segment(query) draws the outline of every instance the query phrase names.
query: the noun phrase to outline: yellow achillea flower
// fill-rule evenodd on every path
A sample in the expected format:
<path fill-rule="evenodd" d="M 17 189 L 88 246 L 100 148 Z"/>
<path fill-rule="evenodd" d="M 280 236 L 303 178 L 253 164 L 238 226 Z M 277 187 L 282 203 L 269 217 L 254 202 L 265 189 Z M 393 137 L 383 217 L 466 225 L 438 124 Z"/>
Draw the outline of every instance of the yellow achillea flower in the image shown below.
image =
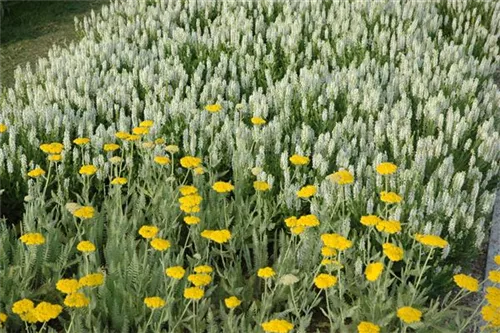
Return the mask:
<path fill-rule="evenodd" d="M 337 281 L 337 278 L 333 275 L 321 273 L 314 279 L 314 283 L 318 289 L 326 289 L 336 285 Z"/>
<path fill-rule="evenodd" d="M 221 111 L 222 107 L 221 104 L 210 104 L 205 106 L 205 110 L 211 112 L 211 113 L 215 113 Z"/>
<path fill-rule="evenodd" d="M 204 174 L 205 170 L 201 167 L 197 167 L 193 169 L 194 174 L 196 175 L 200 175 Z"/>
<path fill-rule="evenodd" d="M 399 221 L 393 220 L 383 220 L 376 224 L 376 230 L 390 234 L 392 234 L 397 233 L 401 231 L 401 224 Z"/>
<path fill-rule="evenodd" d="M 393 203 L 398 203 L 402 201 L 402 197 L 397 194 L 393 192 L 389 192 L 383 191 L 380 194 L 380 198 L 383 202 L 392 204 Z"/>
<path fill-rule="evenodd" d="M 138 141 L 140 139 L 140 135 L 137 135 L 133 134 L 135 135 L 130 135 L 125 138 L 126 141 Z"/>
<path fill-rule="evenodd" d="M 118 177 L 114 178 L 111 182 L 112 185 L 123 185 L 127 183 L 127 179 L 122 177 Z"/>
<path fill-rule="evenodd" d="M 90 300 L 86 296 L 86 295 L 80 292 L 76 292 L 74 293 L 68 294 L 65 298 L 64 303 L 66 306 L 74 308 L 79 308 L 87 306 L 90 304 Z"/>
<path fill-rule="evenodd" d="M 345 185 L 350 184 L 354 182 L 354 176 L 347 170 L 340 170 L 326 177 L 329 179 L 329 180 L 340 185 Z"/>
<path fill-rule="evenodd" d="M 402 307 L 397 310 L 397 316 L 405 323 L 409 324 L 413 323 L 418 322 L 420 321 L 422 316 L 422 312 L 419 310 L 409 306 L 404 306 L 406 307 Z"/>
<path fill-rule="evenodd" d="M 83 175 L 90 175 L 88 176 L 95 174 L 97 171 L 97 167 L 93 165 L 85 165 L 80 168 L 79 173 Z"/>
<path fill-rule="evenodd" d="M 286 333 L 293 329 L 294 325 L 289 322 L 285 320 L 279 319 L 274 319 L 267 322 L 262 323 L 261 326 L 265 332 L 270 333 Z"/>
<path fill-rule="evenodd" d="M 155 309 L 163 307 L 166 303 L 161 297 L 153 296 L 155 297 L 148 297 L 144 298 L 144 303 L 148 308 Z"/>
<path fill-rule="evenodd" d="M 377 280 L 380 276 L 384 268 L 383 264 L 379 262 L 375 263 L 372 263 L 368 264 L 365 270 L 365 275 L 367 280 L 372 282 Z"/>
<path fill-rule="evenodd" d="M 198 206 L 180 205 L 180 208 L 183 212 L 191 214 L 192 213 L 198 213 L 200 211 L 200 207 Z"/>
<path fill-rule="evenodd" d="M 207 285 L 212 281 L 212 277 L 211 276 L 207 274 L 202 273 L 200 274 L 190 274 L 188 277 L 188 281 L 190 281 L 194 285 L 198 287 Z"/>
<path fill-rule="evenodd" d="M 429 235 L 415 234 L 415 239 L 422 244 L 427 246 L 443 248 L 447 246 L 448 242 L 440 237 L 435 235 Z"/>
<path fill-rule="evenodd" d="M 176 279 L 182 279 L 185 273 L 185 269 L 183 267 L 179 266 L 174 266 L 169 268 L 168 267 L 165 271 L 165 274 L 170 277 Z"/>
<path fill-rule="evenodd" d="M 308 157 L 295 154 L 289 158 L 289 161 L 294 165 L 304 165 L 308 164 L 310 160 L 309 157 Z"/>
<path fill-rule="evenodd" d="M 146 127 L 135 127 L 134 129 L 133 127 L 132 133 L 135 135 L 144 135 L 149 133 L 149 129 Z"/>
<path fill-rule="evenodd" d="M 275 271 L 270 267 L 266 267 L 264 268 L 260 268 L 257 273 L 257 276 L 261 278 L 266 279 L 274 276 L 275 275 Z"/>
<path fill-rule="evenodd" d="M 198 287 L 189 287 L 184 290 L 184 298 L 189 299 L 196 300 L 201 299 L 204 295 L 204 290 Z"/>
<path fill-rule="evenodd" d="M 253 186 L 255 190 L 260 191 L 268 191 L 270 188 L 270 184 L 264 181 L 254 181 Z"/>
<path fill-rule="evenodd" d="M 197 273 L 211 273 L 213 272 L 213 268 L 211 266 L 205 265 L 200 265 L 195 267 L 194 268 L 194 272 Z"/>
<path fill-rule="evenodd" d="M 90 142 L 90 139 L 85 137 L 81 137 L 79 138 L 78 138 L 72 141 L 77 145 L 84 145 Z"/>
<path fill-rule="evenodd" d="M 237 307 L 241 304 L 241 300 L 240 300 L 235 296 L 230 296 L 232 297 L 225 298 L 224 301 L 227 308 L 232 309 Z"/>
<path fill-rule="evenodd" d="M 45 243 L 45 237 L 40 233 L 26 233 L 19 238 L 24 244 L 29 245 L 40 245 Z"/>
<path fill-rule="evenodd" d="M 200 223 L 200 218 L 195 216 L 185 216 L 184 219 L 183 219 L 186 224 L 190 225 L 194 225 Z"/>
<path fill-rule="evenodd" d="M 80 241 L 77 246 L 77 250 L 83 252 L 94 252 L 96 249 L 95 245 L 92 242 L 88 241 Z"/>
<path fill-rule="evenodd" d="M 497 307 L 492 305 L 485 305 L 481 310 L 482 318 L 483 316 L 484 321 L 488 322 L 491 326 L 496 327 L 500 327 L 500 308 Z"/>
<path fill-rule="evenodd" d="M 338 234 L 321 234 L 321 239 L 326 246 L 341 251 L 348 249 L 352 246 L 352 241 L 349 240 L 342 236 Z"/>
<path fill-rule="evenodd" d="M 61 305 L 48 303 L 49 302 L 41 302 L 34 309 L 36 317 L 39 322 L 46 322 L 52 319 L 53 319 L 57 318 L 62 311 L 63 309 Z"/>
<path fill-rule="evenodd" d="M 362 216 L 360 220 L 360 223 L 366 226 L 372 226 L 376 225 L 381 222 L 382 222 L 382 219 L 377 216 L 373 215 L 369 215 L 365 216 Z"/>
<path fill-rule="evenodd" d="M 19 315 L 26 313 L 31 310 L 34 309 L 34 302 L 28 299 L 21 299 L 23 300 L 16 301 L 12 306 L 12 312 Z"/>
<path fill-rule="evenodd" d="M 186 207 L 193 207 L 199 205 L 203 199 L 200 195 L 196 194 L 191 194 L 180 198 L 178 200 L 180 204 Z"/>
<path fill-rule="evenodd" d="M 89 206 L 84 206 L 75 210 L 73 213 L 74 216 L 83 219 L 89 219 L 93 217 L 95 212 L 93 207 Z"/>
<path fill-rule="evenodd" d="M 317 190 L 316 186 L 312 185 L 308 185 L 303 187 L 296 193 L 299 198 L 308 198 L 316 194 Z"/>
<path fill-rule="evenodd" d="M 8 127 L 4 124 L 0 124 L 0 133 L 5 133 L 3 132 L 7 131 Z"/>
<path fill-rule="evenodd" d="M 494 258 L 494 262 L 498 265 L 500 265 L 500 255 L 496 255 Z"/>
<path fill-rule="evenodd" d="M 213 189 L 214 190 L 219 193 L 226 193 L 231 191 L 234 190 L 234 186 L 229 182 L 217 181 L 219 182 L 215 182 L 212 187 Z"/>
<path fill-rule="evenodd" d="M 44 144 L 40 145 L 40 149 L 44 152 L 48 154 L 60 154 L 62 151 L 64 147 L 64 145 L 60 143 L 56 142 L 55 142 L 48 144 Z"/>
<path fill-rule="evenodd" d="M 220 244 L 225 243 L 231 238 L 231 233 L 228 229 L 225 229 L 221 230 L 205 230 L 201 232 L 201 236 L 208 239 Z"/>
<path fill-rule="evenodd" d="M 489 280 L 495 283 L 500 283 L 500 271 L 490 271 L 488 277 Z"/>
<path fill-rule="evenodd" d="M 322 256 L 328 257 L 335 256 L 337 253 L 335 249 L 333 248 L 328 247 L 324 246 L 326 247 L 322 247 L 321 252 Z"/>
<path fill-rule="evenodd" d="M 115 137 L 116 137 L 123 140 L 127 139 L 130 135 L 130 133 L 121 131 L 120 131 L 116 133 L 115 132 Z"/>
<path fill-rule="evenodd" d="M 377 165 L 376 170 L 380 175 L 389 175 L 394 173 L 397 171 L 397 167 L 395 164 L 388 162 L 384 162 Z"/>
<path fill-rule="evenodd" d="M 3 326 L 3 323 L 5 323 L 8 317 L 6 313 L 0 312 L 0 328 L 4 327 Z M 1 124 L 0 126 L 0 132 L 1 130 Z"/>
<path fill-rule="evenodd" d="M 196 157 L 189 156 L 185 156 L 180 159 L 180 163 L 182 167 L 187 168 L 195 168 L 199 166 L 201 162 L 201 159 Z"/>
<path fill-rule="evenodd" d="M 179 190 L 183 196 L 185 196 L 197 193 L 197 191 L 198 191 L 196 187 L 192 185 L 184 185 L 180 186 Z"/>
<path fill-rule="evenodd" d="M 485 297 L 489 303 L 490 304 L 496 307 L 500 307 L 500 289 L 496 287 L 487 287 L 486 289 L 486 293 Z"/>
<path fill-rule="evenodd" d="M 154 124 L 155 123 L 151 120 L 146 120 L 142 121 L 139 125 L 140 127 L 144 127 L 148 128 L 153 126 Z"/>
<path fill-rule="evenodd" d="M 291 228 L 297 226 L 297 223 L 298 219 L 294 216 L 292 216 L 288 218 L 284 220 L 284 221 L 287 226 L 287 227 Z"/>
<path fill-rule="evenodd" d="M 465 289 L 472 292 L 477 292 L 479 289 L 479 281 L 476 279 L 470 276 L 468 276 L 464 274 L 458 274 L 454 275 L 453 279 L 458 286 L 463 289 Z"/>
<path fill-rule="evenodd" d="M 306 229 L 306 227 L 302 226 L 294 226 L 296 227 L 292 227 L 290 230 L 293 235 L 299 235 L 305 231 Z"/>
<path fill-rule="evenodd" d="M 145 225 L 141 227 L 138 232 L 142 237 L 147 239 L 155 237 L 159 230 L 156 226 L 146 225 Z"/>
<path fill-rule="evenodd" d="M 357 326 L 358 332 L 359 333 L 379 333 L 380 331 L 380 327 L 377 325 L 370 322 L 363 321 Z"/>
<path fill-rule="evenodd" d="M 27 173 L 28 176 L 32 178 L 37 178 L 45 174 L 45 171 L 42 169 L 38 167 L 34 169 Z"/>
<path fill-rule="evenodd" d="M 153 248 L 158 251 L 163 251 L 168 249 L 171 245 L 171 243 L 167 240 L 159 238 L 155 238 L 151 240 L 150 243 Z"/>
<path fill-rule="evenodd" d="M 155 162 L 160 165 L 165 165 L 171 163 L 170 158 L 169 158 L 165 156 L 155 156 L 154 159 Z"/>
<path fill-rule="evenodd" d="M 320 224 L 320 222 L 317 217 L 313 214 L 310 214 L 302 216 L 296 221 L 296 226 L 310 227 L 319 226 Z"/>
<path fill-rule="evenodd" d="M 60 154 L 52 154 L 54 155 L 49 155 L 48 158 L 49 161 L 56 162 L 61 161 L 62 157 Z"/>
<path fill-rule="evenodd" d="M 108 144 L 104 144 L 103 149 L 104 151 L 109 152 L 115 151 L 119 149 L 121 147 L 117 144 L 113 143 L 106 143 Z"/>
<path fill-rule="evenodd" d="M 85 286 L 92 287 L 102 285 L 104 282 L 104 275 L 101 273 L 92 273 L 94 274 L 89 274 L 81 278 L 80 278 L 79 282 L 80 286 Z"/>
<path fill-rule="evenodd" d="M 403 249 L 393 244 L 389 243 L 384 243 L 383 246 L 383 252 L 390 260 L 395 262 L 403 259 L 403 255 L 404 253 Z"/>
<path fill-rule="evenodd" d="M 179 147 L 176 145 L 167 145 L 165 148 L 166 151 L 172 154 L 174 154 L 178 152 L 179 152 Z"/>
<path fill-rule="evenodd" d="M 32 309 L 24 313 L 19 315 L 21 319 L 21 320 L 25 321 L 29 323 L 35 323 L 38 321 L 37 314 L 35 308 Z"/>
<path fill-rule="evenodd" d="M 78 280 L 74 279 L 60 279 L 56 284 L 56 289 L 62 292 L 63 293 L 68 294 L 75 293 L 80 287 Z"/>
<path fill-rule="evenodd" d="M 262 125 L 266 124 L 266 120 L 260 117 L 252 117 L 251 120 L 252 124 L 257 125 Z"/>

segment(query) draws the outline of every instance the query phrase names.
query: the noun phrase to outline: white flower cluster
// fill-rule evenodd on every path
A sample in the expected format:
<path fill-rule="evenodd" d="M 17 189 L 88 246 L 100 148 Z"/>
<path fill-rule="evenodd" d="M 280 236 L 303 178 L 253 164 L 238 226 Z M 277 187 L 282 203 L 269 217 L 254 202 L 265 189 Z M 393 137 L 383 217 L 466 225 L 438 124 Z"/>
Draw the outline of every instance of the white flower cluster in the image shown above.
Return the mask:
<path fill-rule="evenodd" d="M 397 178 L 391 180 L 391 187 L 405 198 L 404 207 L 398 214 L 401 220 L 428 232 L 444 232 L 458 240 L 474 233 L 477 247 L 483 239 L 494 200 L 494 180 L 499 176 L 500 140 L 498 128 L 500 93 L 492 78 L 499 65 L 500 2 L 438 2 L 383 1 L 371 2 L 305 1 L 139 1 L 114 1 L 97 13 L 75 23 L 85 36 L 81 41 L 66 48 L 54 48 L 46 59 L 40 59 L 34 72 L 29 68 L 16 70 L 16 86 L 3 92 L 0 121 L 8 126 L 8 139 L 1 138 L 0 167 L 10 174 L 22 172 L 37 163 L 31 153 L 40 143 L 59 140 L 69 147 L 72 139 L 78 136 L 89 136 L 96 150 L 113 140 L 115 131 L 127 131 L 145 118 L 156 122 L 151 131 L 182 147 L 184 153 L 203 156 L 208 167 L 218 167 L 229 158 L 228 168 L 246 171 L 255 165 L 263 168 L 269 181 L 284 185 L 284 200 L 290 208 L 298 205 L 295 190 L 307 183 L 321 184 L 327 174 L 344 167 L 355 174 L 356 184 L 350 193 L 366 203 L 366 215 L 374 210 L 375 189 L 384 185 L 375 175 L 374 166 L 381 161 L 392 161 L 400 167 Z M 312 167 L 308 174 L 295 175 L 287 158 L 295 153 L 311 156 Z M 204 105 L 221 102 L 223 110 L 215 115 L 202 110 Z M 327 186 L 320 189 L 330 204 L 337 193 Z M 263 117 L 268 123 L 254 127 L 249 121 L 252 116 Z M 76 161 L 90 161 L 74 147 L 70 153 Z M 102 166 L 103 160 L 91 161 Z"/>

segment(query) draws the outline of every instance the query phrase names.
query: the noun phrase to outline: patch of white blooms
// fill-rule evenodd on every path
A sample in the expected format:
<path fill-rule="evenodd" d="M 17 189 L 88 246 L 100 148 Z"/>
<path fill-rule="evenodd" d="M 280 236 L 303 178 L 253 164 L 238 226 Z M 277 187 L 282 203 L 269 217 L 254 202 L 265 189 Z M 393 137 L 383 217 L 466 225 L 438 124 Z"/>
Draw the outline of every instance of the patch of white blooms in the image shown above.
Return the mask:
<path fill-rule="evenodd" d="M 371 214 L 377 201 L 375 188 L 383 185 L 382 178 L 375 175 L 374 166 L 387 159 L 400 167 L 396 178 L 391 178 L 390 187 L 404 197 L 404 207 L 394 216 L 424 232 L 445 233 L 456 241 L 473 234 L 476 247 L 483 241 L 494 201 L 494 180 L 498 178 L 500 157 L 499 118 L 500 93 L 492 78 L 499 64 L 500 2 L 486 2 L 471 10 L 468 2 L 426 2 L 252 1 L 135 1 L 114 2 L 76 24 L 85 37 L 65 50 L 55 46 L 46 59 L 40 59 L 34 72 L 29 68 L 16 70 L 16 86 L 3 92 L 0 121 L 9 126 L 9 140 L 1 140 L 0 167 L 10 174 L 25 172 L 37 163 L 29 153 L 41 143 L 62 140 L 68 148 L 72 139 L 81 136 L 90 137 L 95 150 L 114 140 L 115 131 L 128 131 L 144 119 L 154 120 L 153 133 L 181 146 L 184 153 L 203 157 L 206 166 L 238 170 L 250 174 L 249 169 L 258 165 L 266 172 L 259 177 L 283 188 L 283 199 L 291 210 L 300 205 L 295 193 L 302 185 L 315 183 L 328 205 L 340 194 L 324 178 L 328 174 L 345 167 L 355 175 L 356 183 L 348 191 L 365 210 L 361 214 Z M 296 175 L 287 158 L 296 152 L 311 157 L 311 171 Z M 90 160 L 75 147 L 65 154 L 82 163 L 91 162 L 102 168 L 105 159 Z M 223 111 L 213 114 L 203 111 L 204 105 L 221 102 Z M 248 121 L 253 116 L 263 117 L 268 123 L 257 128 Z M 109 169 L 103 167 L 97 175 L 103 180 Z M 341 229 L 350 230 L 343 220 Z"/>

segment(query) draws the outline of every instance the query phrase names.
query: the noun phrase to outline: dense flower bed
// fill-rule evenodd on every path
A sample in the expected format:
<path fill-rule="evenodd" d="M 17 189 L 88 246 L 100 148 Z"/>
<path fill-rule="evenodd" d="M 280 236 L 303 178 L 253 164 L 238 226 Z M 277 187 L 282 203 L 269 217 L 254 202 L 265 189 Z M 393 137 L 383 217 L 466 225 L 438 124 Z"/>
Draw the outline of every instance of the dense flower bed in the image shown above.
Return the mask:
<path fill-rule="evenodd" d="M 500 290 L 492 286 L 478 309 L 463 309 L 457 306 L 466 294 L 479 291 L 480 283 L 464 271 L 485 240 L 499 172 L 500 142 L 498 134 L 500 94 L 493 80 L 499 59 L 500 3 L 490 2 L 365 3 L 277 1 L 233 2 L 211 1 L 116 1 L 77 25 L 84 39 L 66 49 L 55 49 L 32 70 L 18 69 L 15 88 L 2 91 L 0 122 L 0 170 L 3 212 L 10 218 L 0 223 L 0 321 L 9 329 L 52 327 L 57 330 L 139 331 L 246 332 L 306 332 L 325 325 L 333 332 L 423 331 L 467 329 L 480 313 L 491 326 L 500 325 Z M 461 288 L 459 293 L 442 297 L 453 284 Z M 489 280 L 500 282 L 495 270 Z"/>

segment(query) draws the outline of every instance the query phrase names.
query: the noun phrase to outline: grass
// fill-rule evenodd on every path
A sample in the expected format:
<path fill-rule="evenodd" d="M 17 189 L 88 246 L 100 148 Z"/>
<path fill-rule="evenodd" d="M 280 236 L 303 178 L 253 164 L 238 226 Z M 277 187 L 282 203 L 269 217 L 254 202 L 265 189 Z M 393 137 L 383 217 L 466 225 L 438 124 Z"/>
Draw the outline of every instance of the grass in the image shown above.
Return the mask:
<path fill-rule="evenodd" d="M 19 66 L 25 67 L 28 62 L 33 69 L 38 57 L 45 57 L 54 44 L 64 46 L 77 39 L 74 27 L 74 16 L 81 17 L 89 13 L 92 9 L 96 11 L 109 0 L 80 0 L 78 1 L 11 1 L 3 2 L 5 16 L 1 19 L 0 34 L 0 65 L 1 73 L 0 88 L 8 88 L 14 86 L 14 71 Z"/>

